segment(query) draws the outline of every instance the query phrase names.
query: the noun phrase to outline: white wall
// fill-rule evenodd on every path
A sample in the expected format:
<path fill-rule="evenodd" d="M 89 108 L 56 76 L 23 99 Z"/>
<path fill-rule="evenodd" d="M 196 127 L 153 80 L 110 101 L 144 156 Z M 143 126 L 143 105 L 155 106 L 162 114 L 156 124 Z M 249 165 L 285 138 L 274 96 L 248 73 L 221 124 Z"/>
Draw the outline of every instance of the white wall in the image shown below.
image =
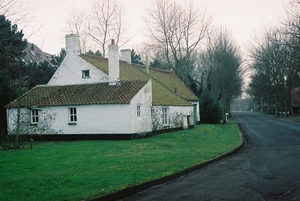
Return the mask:
<path fill-rule="evenodd" d="M 30 114 L 31 110 L 26 108 L 21 108 L 20 111 L 20 134 L 56 134 L 57 132 L 56 128 L 53 128 L 53 125 L 52 125 L 55 121 L 57 115 L 57 111 L 53 110 L 51 109 L 53 108 L 39 108 L 39 124 L 35 125 L 31 124 Z M 16 133 L 17 121 L 17 109 L 15 108 L 7 108 L 7 125 L 8 133 L 10 134 L 14 134 Z"/>
<path fill-rule="evenodd" d="M 61 118 L 62 119 L 57 119 L 56 124 L 53 126 L 63 128 L 65 134 L 104 134 L 127 133 L 131 133 L 130 122 L 131 121 L 130 116 L 130 104 L 124 104 L 122 105 L 92 105 L 76 106 L 77 112 L 77 125 L 70 125 L 65 123 L 68 118 L 68 112 L 66 108 Z"/>
<path fill-rule="evenodd" d="M 188 115 L 190 119 L 189 120 L 190 125 L 194 125 L 193 116 L 193 106 L 170 106 L 169 108 L 169 112 L 170 126 L 171 128 L 182 127 L 183 125 L 183 115 Z"/>
<path fill-rule="evenodd" d="M 38 125 L 30 125 L 30 110 L 28 109 L 22 108 L 21 123 L 21 134 L 103 134 L 126 133 L 132 133 L 131 125 L 130 110 L 130 105 L 128 104 L 118 105 L 91 105 L 71 106 L 76 107 L 77 113 L 77 124 L 69 124 L 69 116 L 68 107 L 61 106 L 53 107 L 41 107 L 39 113 L 39 121 Z M 8 129 L 10 134 L 13 134 L 15 132 L 16 124 L 16 119 L 17 109 L 7 109 L 8 117 Z"/>
<path fill-rule="evenodd" d="M 62 85 L 81 84 L 85 84 L 99 82 L 108 82 L 108 75 L 96 67 L 92 65 L 86 61 L 76 54 L 74 53 L 68 53 L 61 64 L 52 77 L 49 81 L 47 85 Z M 82 70 L 90 70 L 90 78 L 82 78 Z"/>
<path fill-rule="evenodd" d="M 165 106 L 153 106 L 151 112 L 152 110 L 152 122 L 153 130 L 159 130 L 167 128 L 178 128 L 183 126 L 183 115 L 189 115 L 190 119 L 190 125 L 193 125 L 193 106 L 168 106 L 168 114 L 169 124 L 168 126 L 164 126 L 162 123 L 162 107 L 167 107 Z"/>
<path fill-rule="evenodd" d="M 148 132 L 152 131 L 151 109 L 152 103 L 152 81 L 150 80 L 139 92 L 132 100 L 131 103 L 131 118 L 133 119 L 132 124 L 132 129 L 133 133 L 137 133 Z M 141 116 L 137 118 L 137 107 L 138 103 L 141 107 Z"/>

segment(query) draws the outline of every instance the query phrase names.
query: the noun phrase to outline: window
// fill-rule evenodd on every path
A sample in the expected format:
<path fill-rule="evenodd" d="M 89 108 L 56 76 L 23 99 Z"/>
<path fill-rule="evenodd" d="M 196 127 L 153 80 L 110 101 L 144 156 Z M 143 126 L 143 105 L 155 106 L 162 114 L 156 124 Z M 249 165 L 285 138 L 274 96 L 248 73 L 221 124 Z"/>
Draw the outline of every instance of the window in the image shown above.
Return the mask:
<path fill-rule="evenodd" d="M 82 78 L 85 79 L 90 78 L 90 70 L 82 70 Z"/>
<path fill-rule="evenodd" d="M 72 124 L 76 124 L 77 122 L 77 113 L 76 108 L 69 108 L 69 123 Z"/>
<path fill-rule="evenodd" d="M 141 105 L 139 103 L 137 106 L 137 117 L 140 117 L 141 115 Z"/>
<path fill-rule="evenodd" d="M 38 109 L 32 109 L 31 112 L 31 124 L 38 124 L 39 120 L 38 111 Z"/>
<path fill-rule="evenodd" d="M 162 119 L 163 125 L 168 125 L 169 124 L 168 117 L 168 108 L 167 107 L 163 107 L 162 110 Z"/>

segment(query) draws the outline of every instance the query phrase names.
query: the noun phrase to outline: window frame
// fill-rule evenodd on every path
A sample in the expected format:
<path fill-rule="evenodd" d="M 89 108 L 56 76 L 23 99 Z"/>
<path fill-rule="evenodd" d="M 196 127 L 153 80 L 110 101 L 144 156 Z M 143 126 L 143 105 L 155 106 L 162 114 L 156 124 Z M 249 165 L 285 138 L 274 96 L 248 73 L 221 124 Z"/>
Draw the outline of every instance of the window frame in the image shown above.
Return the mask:
<path fill-rule="evenodd" d="M 71 124 L 77 124 L 78 116 L 77 118 L 78 114 L 77 109 L 76 107 L 69 107 L 68 110 L 68 119 L 69 117 L 68 123 Z"/>
<path fill-rule="evenodd" d="M 32 108 L 30 112 L 30 118 L 31 122 L 30 123 L 34 125 L 38 124 L 39 122 L 39 109 L 35 108 Z"/>
<path fill-rule="evenodd" d="M 162 107 L 162 122 L 163 126 L 169 126 L 169 108 L 167 107 Z"/>
<path fill-rule="evenodd" d="M 90 74 L 90 70 L 82 70 L 82 79 L 86 79 L 91 78 Z M 88 75 L 87 76 L 87 74 L 88 74 Z"/>
<path fill-rule="evenodd" d="M 137 104 L 136 111 L 136 115 L 137 117 L 141 117 L 142 112 L 141 108 L 141 104 Z"/>

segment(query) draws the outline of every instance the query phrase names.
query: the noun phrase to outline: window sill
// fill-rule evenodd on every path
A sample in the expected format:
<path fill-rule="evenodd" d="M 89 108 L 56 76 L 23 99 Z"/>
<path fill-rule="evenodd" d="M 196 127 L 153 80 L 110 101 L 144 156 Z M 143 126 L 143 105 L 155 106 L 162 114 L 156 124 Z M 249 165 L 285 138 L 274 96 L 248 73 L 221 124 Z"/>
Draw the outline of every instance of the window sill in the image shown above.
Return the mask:
<path fill-rule="evenodd" d="M 76 122 L 69 122 L 68 125 L 76 125 L 78 123 Z"/>

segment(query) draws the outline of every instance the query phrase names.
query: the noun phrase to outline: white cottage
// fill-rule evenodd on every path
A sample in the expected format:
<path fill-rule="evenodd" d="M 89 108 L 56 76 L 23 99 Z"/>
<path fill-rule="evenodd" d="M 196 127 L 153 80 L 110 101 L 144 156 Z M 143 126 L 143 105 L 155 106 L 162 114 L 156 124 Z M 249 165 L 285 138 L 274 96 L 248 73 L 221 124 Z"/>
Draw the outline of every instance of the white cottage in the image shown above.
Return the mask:
<path fill-rule="evenodd" d="M 7 111 L 8 129 L 9 134 L 16 133 L 18 108 L 20 108 L 20 133 L 42 138 L 46 136 L 50 139 L 74 138 L 79 139 L 109 139 L 114 138 L 129 139 L 137 137 L 142 134 L 171 129 L 181 128 L 183 115 L 187 115 L 192 127 L 199 119 L 199 100 L 179 79 L 173 72 L 153 68 L 147 69 L 143 66 L 131 64 L 131 50 L 121 50 L 121 60 L 119 60 L 119 47 L 112 42 L 108 47 L 108 59 L 89 55 L 80 54 L 79 35 L 72 34 L 66 36 L 66 49 L 67 55 L 47 85 L 36 86 L 18 99 L 6 106 Z"/>

